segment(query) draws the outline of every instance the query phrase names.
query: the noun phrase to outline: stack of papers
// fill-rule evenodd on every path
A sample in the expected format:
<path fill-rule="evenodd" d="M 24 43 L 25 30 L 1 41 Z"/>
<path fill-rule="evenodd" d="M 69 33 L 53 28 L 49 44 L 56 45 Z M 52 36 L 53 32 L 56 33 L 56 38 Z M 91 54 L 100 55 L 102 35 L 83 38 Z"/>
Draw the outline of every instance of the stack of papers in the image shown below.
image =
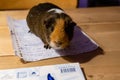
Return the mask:
<path fill-rule="evenodd" d="M 25 61 L 35 61 L 44 59 L 57 57 L 62 56 L 71 55 L 75 55 L 83 53 L 92 51 L 98 48 L 98 44 L 94 41 L 79 28 L 80 27 L 75 26 L 74 31 L 74 36 L 70 44 L 70 45 L 71 46 L 66 49 L 61 50 L 47 49 L 43 48 L 44 45 L 40 38 L 39 38 L 32 33 L 28 33 L 29 31 L 29 29 L 26 23 L 26 20 L 16 20 L 10 17 L 8 17 L 8 23 L 9 27 L 12 37 L 13 45 L 15 52 L 15 54 L 21 58 Z"/>
<path fill-rule="evenodd" d="M 24 68 L 14 69 L 4 70 L 0 70 L 0 80 L 85 80 L 84 76 L 81 69 L 80 68 L 79 64 L 77 63 L 72 63 L 68 64 L 64 64 L 54 65 L 44 66 L 38 67 Z"/>

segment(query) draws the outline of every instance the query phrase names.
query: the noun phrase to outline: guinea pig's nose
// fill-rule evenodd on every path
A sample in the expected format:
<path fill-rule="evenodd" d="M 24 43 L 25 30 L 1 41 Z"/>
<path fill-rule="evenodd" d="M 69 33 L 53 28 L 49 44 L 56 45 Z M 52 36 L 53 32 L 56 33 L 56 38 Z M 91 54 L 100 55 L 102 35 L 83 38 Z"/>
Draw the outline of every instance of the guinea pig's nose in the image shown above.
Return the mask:
<path fill-rule="evenodd" d="M 62 45 L 62 42 L 60 41 L 54 41 L 54 42 L 56 45 L 58 47 Z"/>

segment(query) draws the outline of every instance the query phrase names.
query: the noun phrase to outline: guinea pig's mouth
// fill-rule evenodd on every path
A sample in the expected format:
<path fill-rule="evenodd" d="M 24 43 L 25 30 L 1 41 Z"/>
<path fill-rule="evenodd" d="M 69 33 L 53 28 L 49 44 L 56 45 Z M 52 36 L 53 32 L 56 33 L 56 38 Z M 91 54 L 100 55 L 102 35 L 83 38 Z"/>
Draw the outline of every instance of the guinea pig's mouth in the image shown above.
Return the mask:
<path fill-rule="evenodd" d="M 69 45 L 68 43 L 56 42 L 50 42 L 50 44 L 49 45 L 54 49 L 58 50 L 67 48 Z"/>

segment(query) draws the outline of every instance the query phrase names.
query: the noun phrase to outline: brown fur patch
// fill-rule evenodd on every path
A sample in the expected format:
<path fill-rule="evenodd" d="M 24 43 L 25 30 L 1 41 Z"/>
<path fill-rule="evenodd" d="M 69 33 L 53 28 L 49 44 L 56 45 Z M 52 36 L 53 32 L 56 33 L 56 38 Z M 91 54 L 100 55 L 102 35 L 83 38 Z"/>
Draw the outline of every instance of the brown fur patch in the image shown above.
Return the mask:
<path fill-rule="evenodd" d="M 65 32 L 65 27 L 64 29 L 65 25 L 64 27 L 65 21 L 65 20 L 61 18 L 56 20 L 56 24 L 53 32 L 51 33 L 50 38 L 51 42 L 54 42 L 52 43 L 57 42 L 62 42 L 62 43 L 61 47 L 64 48 L 68 46 L 69 42 L 69 40 L 67 34 Z"/>

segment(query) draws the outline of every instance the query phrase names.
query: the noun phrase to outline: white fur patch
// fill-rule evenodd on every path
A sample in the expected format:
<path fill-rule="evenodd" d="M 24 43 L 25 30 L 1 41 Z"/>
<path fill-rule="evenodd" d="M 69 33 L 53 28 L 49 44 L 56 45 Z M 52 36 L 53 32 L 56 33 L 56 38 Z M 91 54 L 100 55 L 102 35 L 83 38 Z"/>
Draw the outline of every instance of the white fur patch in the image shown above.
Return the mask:
<path fill-rule="evenodd" d="M 64 13 L 64 11 L 60 9 L 54 8 L 49 10 L 48 11 L 48 12 L 55 11 L 55 13 L 60 13 L 58 14 Z"/>
<path fill-rule="evenodd" d="M 54 42 L 50 42 L 50 46 L 55 49 L 63 49 L 61 47 L 57 47 L 55 43 Z"/>

